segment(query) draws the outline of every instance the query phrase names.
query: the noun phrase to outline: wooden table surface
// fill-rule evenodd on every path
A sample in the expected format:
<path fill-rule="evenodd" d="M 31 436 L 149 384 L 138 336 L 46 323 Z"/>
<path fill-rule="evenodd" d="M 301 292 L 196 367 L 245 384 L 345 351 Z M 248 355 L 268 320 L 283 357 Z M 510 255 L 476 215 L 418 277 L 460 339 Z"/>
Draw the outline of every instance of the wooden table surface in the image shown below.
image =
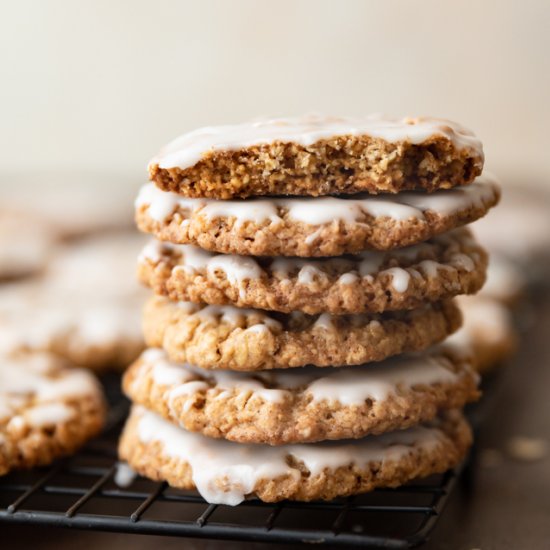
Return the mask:
<path fill-rule="evenodd" d="M 481 458 L 491 453 L 493 465 L 482 464 L 482 459 L 474 469 L 474 482 L 471 495 L 462 490 L 455 491 L 428 544 L 422 550 L 539 550 L 550 549 L 550 452 L 539 460 L 531 462 L 512 458 L 505 451 L 511 437 L 522 436 L 550 441 L 550 296 L 541 292 L 537 297 L 538 306 L 527 313 L 531 320 L 524 334 L 518 355 L 502 374 L 491 407 L 478 438 L 479 454 Z M 188 550 L 221 548 L 228 550 L 247 548 L 290 548 L 282 546 L 144 536 L 73 531 L 32 527 L 1 526 L 1 549 L 25 548 L 62 550 L 76 547 L 89 548 L 110 547 L 137 550 L 184 548 Z"/>

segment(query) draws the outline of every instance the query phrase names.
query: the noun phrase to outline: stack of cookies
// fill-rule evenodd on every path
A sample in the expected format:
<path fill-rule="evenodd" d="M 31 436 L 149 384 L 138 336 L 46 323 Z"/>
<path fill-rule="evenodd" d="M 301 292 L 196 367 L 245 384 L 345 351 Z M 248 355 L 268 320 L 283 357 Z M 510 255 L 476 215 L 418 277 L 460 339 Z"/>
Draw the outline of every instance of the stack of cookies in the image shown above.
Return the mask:
<path fill-rule="evenodd" d="M 155 291 L 144 311 L 144 332 L 148 348 L 126 373 L 122 386 L 134 404 L 120 443 L 120 456 L 138 473 L 183 489 L 197 489 L 207 501 L 235 505 L 251 494 L 265 501 L 327 499 L 364 492 L 380 486 L 396 486 L 414 478 L 447 470 L 465 457 L 472 435 L 460 409 L 479 394 L 470 356 L 440 342 L 460 327 L 461 315 L 452 297 L 477 292 L 484 282 L 488 257 L 464 226 L 484 215 L 499 199 L 499 188 L 492 178 L 482 174 L 483 154 L 479 140 L 469 131 L 452 122 L 426 118 L 397 120 L 379 116 L 353 119 L 311 116 L 201 129 L 182 136 L 167 146 L 148 166 L 153 182 L 143 187 L 135 204 L 138 228 L 155 236 L 139 257 L 139 279 Z"/>

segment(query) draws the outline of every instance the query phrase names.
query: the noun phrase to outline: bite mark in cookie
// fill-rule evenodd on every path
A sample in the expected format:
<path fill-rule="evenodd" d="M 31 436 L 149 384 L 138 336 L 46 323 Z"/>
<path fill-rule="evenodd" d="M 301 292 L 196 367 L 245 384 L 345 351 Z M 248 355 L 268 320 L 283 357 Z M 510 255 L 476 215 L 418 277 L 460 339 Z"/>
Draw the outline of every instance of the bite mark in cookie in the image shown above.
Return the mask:
<path fill-rule="evenodd" d="M 265 120 L 237 125 L 202 128 L 181 136 L 166 146 L 149 164 L 150 177 L 162 189 L 174 191 L 190 197 L 209 197 L 221 199 L 259 195 L 310 195 L 315 196 L 366 191 L 370 193 L 397 192 L 409 189 L 426 189 L 430 191 L 471 183 L 482 172 L 484 157 L 481 142 L 469 130 L 451 121 L 424 117 L 397 119 L 380 115 L 352 118 L 312 115 L 296 118 Z"/>

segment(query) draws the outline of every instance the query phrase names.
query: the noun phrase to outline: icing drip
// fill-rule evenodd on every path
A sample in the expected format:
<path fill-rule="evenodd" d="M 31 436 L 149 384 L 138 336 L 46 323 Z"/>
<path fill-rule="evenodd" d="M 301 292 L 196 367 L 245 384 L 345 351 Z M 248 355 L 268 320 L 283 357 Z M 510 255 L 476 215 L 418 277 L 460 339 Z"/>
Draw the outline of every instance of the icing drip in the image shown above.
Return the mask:
<path fill-rule="evenodd" d="M 143 374 L 150 370 L 153 380 L 160 385 L 175 386 L 168 394 L 169 402 L 181 395 L 191 395 L 214 387 L 221 392 L 231 391 L 248 396 L 251 392 L 253 397 L 259 397 L 268 402 L 281 402 L 289 396 L 288 392 L 301 387 L 303 392 L 312 396 L 313 402 L 324 401 L 339 402 L 343 405 L 363 405 L 368 398 L 380 402 L 397 393 L 399 389 L 409 389 L 420 384 L 428 385 L 442 383 L 451 383 L 457 380 L 462 374 L 453 372 L 448 359 L 440 353 L 413 354 L 396 358 L 391 358 L 377 364 L 335 368 L 323 368 L 322 372 L 313 367 L 297 368 L 290 372 L 282 371 L 265 371 L 252 374 L 248 373 L 227 371 L 208 371 L 190 365 L 169 362 L 162 350 L 152 349 L 141 354 Z M 331 325 L 330 316 L 320 315 L 314 326 L 324 331 Z M 139 383 L 139 375 L 135 383 Z"/>
<path fill-rule="evenodd" d="M 69 407 L 63 403 L 45 403 L 47 404 L 38 405 L 24 411 L 23 417 L 27 424 L 38 427 L 53 425 L 67 421 L 74 414 L 70 407 Z"/>
<path fill-rule="evenodd" d="M 231 283 L 240 285 L 244 280 L 256 279 L 261 277 L 262 271 L 256 261 L 250 258 L 234 255 L 218 255 L 208 260 L 207 271 L 209 275 L 214 275 L 214 272 L 219 269 L 224 272 L 226 276 Z"/>
<path fill-rule="evenodd" d="M 12 426 L 19 424 L 26 424 L 38 427 L 66 421 L 73 412 L 63 401 L 96 392 L 96 382 L 91 374 L 82 370 L 59 369 L 53 358 L 45 354 L 34 354 L 18 360 L 5 357 L 0 365 L 0 419 L 12 417 L 10 422 Z M 18 409 L 25 409 L 25 405 L 31 401 L 33 406 L 18 413 Z"/>
<path fill-rule="evenodd" d="M 127 464 L 123 462 L 118 462 L 117 464 L 116 471 L 114 477 L 114 481 L 117 486 L 122 488 L 126 488 L 132 485 L 133 482 L 137 476 L 137 473 Z"/>
<path fill-rule="evenodd" d="M 467 243 L 469 239 L 461 230 L 456 230 L 434 238 L 432 242 L 384 252 L 367 251 L 355 256 L 324 259 L 309 259 L 276 257 L 270 261 L 268 270 L 283 282 L 295 274 L 298 284 L 311 285 L 317 280 L 328 276 L 327 272 L 332 270 L 339 274 L 338 283 L 343 284 L 352 284 L 359 276 L 370 282 L 377 273 L 388 273 L 391 277 L 391 284 L 396 291 L 402 293 L 407 290 L 411 277 L 420 275 L 414 269 L 395 266 L 381 270 L 383 265 L 406 262 L 414 264 L 415 258 L 418 263 L 415 267 L 420 269 L 429 277 L 436 277 L 440 269 L 461 269 L 469 272 L 476 268 L 473 259 L 459 251 L 459 242 Z M 155 263 L 162 261 L 166 254 L 176 253 L 182 256 L 174 269 L 193 275 L 203 270 L 209 278 L 216 279 L 216 270 L 223 271 L 230 283 L 239 287 L 242 296 L 245 281 L 263 278 L 267 273 L 253 257 L 247 256 L 217 254 L 206 251 L 192 245 L 177 245 L 155 241 L 146 246 L 141 255 L 141 261 L 147 259 Z M 442 244 L 450 249 L 451 253 L 446 263 L 440 263 L 423 257 L 431 255 L 436 243 Z"/>
<path fill-rule="evenodd" d="M 395 290 L 400 293 L 404 293 L 408 288 L 410 279 L 410 275 L 407 271 L 403 269 L 398 267 L 394 267 L 383 271 L 382 273 L 386 273 L 392 276 L 392 285 Z"/>
<path fill-rule="evenodd" d="M 228 305 L 208 305 L 202 306 L 188 302 L 178 302 L 177 306 L 182 309 L 191 316 L 195 316 L 202 322 L 209 322 L 214 324 L 221 320 L 222 323 L 227 323 L 237 327 L 245 327 L 248 321 L 256 324 L 248 328 L 259 327 L 255 330 L 259 330 L 263 327 L 281 331 L 282 327 L 280 322 L 270 317 L 265 313 L 259 310 L 240 308 Z"/>
<path fill-rule="evenodd" d="M 450 215 L 474 207 L 480 208 L 493 199 L 498 190 L 497 178 L 485 172 L 471 184 L 463 187 L 448 190 L 442 189 L 429 194 L 422 192 L 408 192 L 391 195 L 374 196 L 366 194 L 354 195 L 350 198 L 332 197 L 249 199 L 219 201 L 210 199 L 186 199 L 174 193 L 159 190 L 152 182 L 143 186 L 136 200 L 136 207 L 147 206 L 149 215 L 153 220 L 162 223 L 178 209 L 184 210 L 189 218 L 195 215 L 209 220 L 223 218 L 235 218 L 236 228 L 250 221 L 259 225 L 265 223 L 280 224 L 284 215 L 291 221 L 314 226 L 330 225 L 335 222 L 350 224 L 364 221 L 366 215 L 377 218 L 387 217 L 397 221 L 412 219 L 424 219 L 424 213 L 429 211 L 442 216 Z M 310 244 L 319 234 L 314 232 L 305 239 Z"/>
<path fill-rule="evenodd" d="M 207 502 L 230 505 L 237 505 L 253 492 L 258 483 L 263 480 L 273 480 L 284 475 L 298 481 L 302 475 L 298 469 L 288 464 L 287 457 L 292 456 L 295 460 L 303 463 L 313 476 L 319 475 L 326 469 L 332 470 L 354 464 L 362 468 L 373 462 L 397 461 L 419 448 L 429 451 L 436 447 L 444 436 L 440 429 L 420 426 L 379 436 L 371 436 L 358 441 L 330 442 L 302 445 L 285 445 L 274 447 L 233 443 L 228 441 L 212 439 L 185 431 L 142 408 L 134 407 L 132 415 L 137 416 L 137 435 L 143 443 L 160 442 L 166 455 L 188 464 L 192 471 L 192 479 L 199 492 Z"/>
<path fill-rule="evenodd" d="M 200 128 L 179 137 L 164 147 L 158 155 L 150 161 L 150 165 L 157 164 L 162 168 L 188 168 L 200 161 L 203 156 L 221 151 L 227 151 L 276 142 L 292 142 L 307 147 L 321 140 L 347 135 L 354 136 L 366 135 L 390 142 L 406 141 L 415 144 L 419 144 L 435 136 L 441 136 L 451 141 L 456 148 L 472 150 L 477 155 L 483 156 L 482 144 L 471 131 L 452 121 L 425 117 L 397 119 L 377 114 L 364 117 L 333 117 L 317 115 L 309 115 L 293 118 L 267 119 L 241 124 Z"/>

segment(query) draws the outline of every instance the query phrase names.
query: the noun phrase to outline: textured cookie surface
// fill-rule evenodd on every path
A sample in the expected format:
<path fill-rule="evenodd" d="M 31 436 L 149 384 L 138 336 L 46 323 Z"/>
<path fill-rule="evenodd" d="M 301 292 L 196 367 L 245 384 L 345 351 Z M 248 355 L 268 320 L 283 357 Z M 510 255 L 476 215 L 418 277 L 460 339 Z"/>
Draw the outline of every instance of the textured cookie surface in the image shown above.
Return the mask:
<path fill-rule="evenodd" d="M 490 297 L 476 296 L 458 297 L 458 303 L 463 313 L 463 326 L 446 341 L 464 352 L 466 356 L 471 356 L 473 364 L 479 372 L 484 373 L 489 371 L 503 362 L 513 354 L 517 347 L 518 337 L 513 321 L 510 309 L 504 304 Z"/>
<path fill-rule="evenodd" d="M 432 419 L 442 410 L 460 408 L 477 397 L 477 376 L 469 362 L 442 349 L 390 359 L 380 363 L 350 367 L 318 369 L 311 367 L 282 371 L 268 371 L 246 374 L 227 371 L 208 371 L 182 363 L 170 363 L 162 350 L 151 348 L 125 373 L 123 387 L 129 398 L 190 431 L 199 432 L 209 437 L 222 438 L 243 443 L 263 443 L 273 445 L 287 443 L 356 438 L 409 427 Z"/>
<path fill-rule="evenodd" d="M 467 229 L 459 229 L 414 246 L 385 252 L 366 252 L 357 256 L 321 260 L 289 258 L 257 258 L 233 255 L 216 255 L 190 245 L 176 245 L 154 241 L 145 247 L 140 257 L 138 271 L 140 280 L 154 289 L 157 294 L 169 296 L 173 300 L 212 304 L 226 304 L 284 312 L 301 311 L 309 314 L 328 313 L 338 314 L 410 309 L 421 307 L 425 303 L 450 298 L 456 295 L 477 292 L 484 282 L 487 259 L 484 251 L 473 239 Z"/>
<path fill-rule="evenodd" d="M 384 250 L 416 244 L 437 235 L 471 222 L 483 216 L 499 199 L 499 187 L 492 176 L 484 174 L 469 186 L 447 190 L 440 190 L 430 194 L 423 192 L 407 192 L 396 195 L 301 198 L 273 198 L 219 201 L 210 199 L 191 199 L 160 190 L 153 184 L 147 184 L 141 190 L 136 201 L 136 222 L 142 231 L 154 234 L 158 239 L 183 244 L 193 244 L 214 252 L 264 256 L 336 256 L 371 249 Z"/>
<path fill-rule="evenodd" d="M 97 370 L 125 367 L 138 356 L 144 346 L 140 325 L 140 313 L 145 293 L 135 281 L 135 258 L 143 243 L 134 234 L 91 238 L 63 247 L 52 260 L 43 278 L 0 286 L 0 350 L 10 352 L 23 350 L 48 351 L 66 358 L 69 362 Z"/>
<path fill-rule="evenodd" d="M 48 464 L 56 458 L 73 452 L 90 438 L 97 434 L 103 426 L 105 415 L 105 406 L 101 390 L 93 375 L 84 370 L 66 368 L 65 363 L 47 354 L 32 353 L 13 356 L 1 356 L 0 361 L 0 476 L 11 470 Z"/>
<path fill-rule="evenodd" d="M 164 348 L 171 360 L 190 363 L 203 368 L 248 371 L 316 365 L 320 367 L 358 364 L 381 360 L 396 354 L 422 350 L 442 340 L 461 325 L 460 310 L 451 302 L 427 304 L 415 310 L 372 314 L 361 314 L 337 316 L 326 314 L 312 316 L 297 312 L 285 314 L 223 306 L 208 306 L 184 302 L 173 302 L 166 298 L 154 296 L 145 306 L 143 318 L 144 333 L 147 346 Z"/>
<path fill-rule="evenodd" d="M 363 493 L 379 487 L 395 487 L 415 478 L 442 472 L 458 464 L 464 457 L 471 443 L 471 430 L 460 413 L 453 411 L 441 420 L 428 425 L 352 441 L 277 446 L 248 445 L 213 439 L 184 431 L 143 408 L 134 407 L 123 433 L 119 446 L 120 457 L 139 473 L 158 481 L 167 481 L 171 486 L 186 489 L 197 489 L 207 502 L 236 505 L 250 495 L 267 502 L 275 502 L 285 499 L 304 501 L 320 499 L 329 500 L 337 497 Z"/>
<path fill-rule="evenodd" d="M 150 177 L 162 189 L 177 192 L 189 197 L 229 198 L 262 195 L 310 195 L 314 196 L 365 191 L 372 193 L 389 192 L 393 193 L 407 189 L 426 189 L 430 191 L 469 183 L 481 173 L 484 159 L 481 143 L 470 131 L 451 121 L 429 118 L 414 118 L 396 119 L 379 115 L 352 119 L 310 115 L 299 118 L 266 120 L 238 125 L 202 128 L 181 136 L 166 146 L 149 164 Z"/>

